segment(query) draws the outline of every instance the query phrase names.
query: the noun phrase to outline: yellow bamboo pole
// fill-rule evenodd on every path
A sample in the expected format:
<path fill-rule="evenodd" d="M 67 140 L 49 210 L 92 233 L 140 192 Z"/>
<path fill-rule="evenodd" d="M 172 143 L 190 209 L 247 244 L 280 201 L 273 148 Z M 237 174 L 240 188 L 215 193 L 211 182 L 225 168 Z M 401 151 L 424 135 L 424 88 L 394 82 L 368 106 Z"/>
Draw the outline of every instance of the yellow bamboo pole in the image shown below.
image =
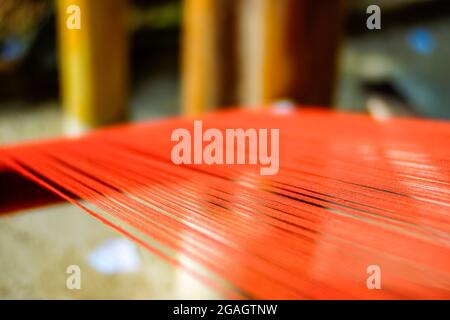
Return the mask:
<path fill-rule="evenodd" d="M 343 13 L 343 0 L 324 1 L 310 0 L 246 0 L 240 14 L 241 30 L 241 72 L 243 76 L 240 93 L 240 100 L 247 104 L 260 105 L 268 105 L 279 100 L 289 100 L 303 104 L 312 104 L 329 105 L 332 101 L 335 79 L 336 63 Z"/>
<path fill-rule="evenodd" d="M 344 0 L 323 1 L 313 0 L 184 0 L 183 40 L 182 105 L 184 115 L 194 115 L 216 107 L 235 105 L 268 106 L 277 101 L 287 100 L 300 104 L 331 105 L 335 82 L 336 64 L 342 22 Z"/>
<path fill-rule="evenodd" d="M 182 41 L 183 45 L 182 62 L 182 113 L 186 115 L 194 115 L 202 112 L 211 107 L 215 103 L 214 98 L 216 91 L 216 49 L 214 40 L 215 34 L 215 19 L 214 4 L 215 0 L 184 0 L 183 9 L 183 37 Z"/>
<path fill-rule="evenodd" d="M 128 74 L 126 16 L 127 0 L 56 0 L 58 16 L 60 80 L 62 95 L 62 101 L 69 133 L 77 133 L 84 130 L 125 120 L 127 116 L 127 92 Z M 81 20 L 80 29 L 72 29 L 68 27 L 67 20 L 71 14 L 67 11 L 70 5 L 75 5 L 79 7 Z"/>

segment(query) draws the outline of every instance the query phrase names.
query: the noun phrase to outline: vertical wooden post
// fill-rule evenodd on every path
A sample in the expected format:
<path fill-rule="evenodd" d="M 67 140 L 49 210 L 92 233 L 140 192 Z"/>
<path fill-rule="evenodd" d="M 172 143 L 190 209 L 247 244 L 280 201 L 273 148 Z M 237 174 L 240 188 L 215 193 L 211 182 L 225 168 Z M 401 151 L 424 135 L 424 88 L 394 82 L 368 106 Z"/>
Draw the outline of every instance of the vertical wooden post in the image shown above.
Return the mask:
<path fill-rule="evenodd" d="M 288 99 L 303 104 L 329 105 L 332 101 L 335 78 L 338 45 L 340 37 L 343 13 L 343 1 L 301 0 L 245 0 L 245 6 L 241 11 L 240 16 L 242 35 L 241 42 L 241 59 L 242 73 L 244 77 L 240 92 L 241 101 L 250 104 L 269 104 L 280 99 Z"/>
<path fill-rule="evenodd" d="M 214 74 L 216 65 L 214 39 L 214 14 L 213 9 L 215 0 L 184 0 L 183 15 L 183 37 L 182 41 L 183 47 L 182 60 L 182 113 L 186 115 L 194 115 L 203 111 L 209 107 L 214 103 L 215 87 L 216 87 Z"/>
<path fill-rule="evenodd" d="M 236 81 L 236 74 L 235 39 L 236 34 L 235 29 L 236 23 L 234 15 L 237 0 L 184 0 L 183 15 L 183 34 L 182 73 L 182 112 L 186 115 L 194 115 L 209 110 L 214 107 L 232 104 L 236 102 L 235 92 L 232 84 Z"/>
<path fill-rule="evenodd" d="M 277 100 L 288 99 L 301 104 L 331 105 L 333 96 L 337 56 L 343 13 L 343 0 L 330 1 L 326 0 L 185 0 L 183 31 L 183 84 L 182 105 L 185 114 L 195 114 L 216 107 L 227 105 L 269 105 Z"/>
<path fill-rule="evenodd" d="M 60 80 L 62 92 L 62 100 L 68 127 L 69 133 L 76 133 L 90 128 L 109 124 L 125 120 L 127 116 L 127 93 L 128 73 L 126 16 L 127 0 L 57 0 L 58 19 Z M 66 23 L 69 16 L 67 9 L 71 5 L 76 5 L 80 8 L 81 18 L 81 29 L 69 29 Z"/>

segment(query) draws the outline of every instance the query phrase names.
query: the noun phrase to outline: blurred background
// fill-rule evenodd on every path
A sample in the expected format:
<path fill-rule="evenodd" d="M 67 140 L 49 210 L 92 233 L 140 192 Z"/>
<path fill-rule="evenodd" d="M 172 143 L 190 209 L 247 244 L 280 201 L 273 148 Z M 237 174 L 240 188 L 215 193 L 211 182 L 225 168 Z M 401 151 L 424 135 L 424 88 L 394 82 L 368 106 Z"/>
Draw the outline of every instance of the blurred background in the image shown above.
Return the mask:
<path fill-rule="evenodd" d="M 52 0 L 1 0 L 0 5 L 0 143 L 7 143 L 62 134 L 75 121 L 82 127 L 92 127 L 126 120 L 141 120 L 168 115 L 195 113 L 226 106 L 260 106 L 282 101 L 301 105 L 310 104 L 339 109 L 385 115 L 406 115 L 446 119 L 450 118 L 450 62 L 450 4 L 444 0 L 335 1 L 207 0 L 101 0 L 92 5 L 88 1 Z M 375 3 L 381 8 L 381 30 L 370 30 L 366 27 L 367 7 Z M 75 2 L 81 9 L 81 30 L 68 30 L 65 22 L 70 16 L 65 9 Z"/>
<path fill-rule="evenodd" d="M 369 114 L 379 119 L 398 115 L 450 120 L 450 4 L 447 0 L 180 0 L 0 0 L 0 145 L 70 134 L 78 134 L 90 129 L 126 121 L 141 121 L 172 115 L 193 115 L 225 107 L 263 108 L 272 105 L 307 105 Z M 215 297 L 198 283 L 195 290 L 180 284 L 191 280 L 128 242 L 76 208 L 60 204 L 0 217 L 0 298 L 132 298 Z M 71 292 L 65 288 L 65 268 L 70 264 L 80 264 L 89 280 L 84 290 Z M 376 4 L 381 10 L 381 29 L 369 30 L 366 25 L 368 6 Z M 69 29 L 68 22 L 76 12 L 67 9 L 72 3 L 80 7 L 80 29 Z M 125 265 L 113 266 L 115 260 L 126 261 Z"/>

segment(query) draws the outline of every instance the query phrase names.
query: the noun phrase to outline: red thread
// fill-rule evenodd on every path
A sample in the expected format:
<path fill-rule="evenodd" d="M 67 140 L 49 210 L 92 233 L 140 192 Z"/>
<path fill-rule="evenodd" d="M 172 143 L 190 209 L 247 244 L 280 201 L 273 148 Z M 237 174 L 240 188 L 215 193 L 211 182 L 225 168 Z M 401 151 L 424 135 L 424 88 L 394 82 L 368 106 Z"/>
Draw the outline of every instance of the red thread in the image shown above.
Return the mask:
<path fill-rule="evenodd" d="M 257 167 L 249 165 L 173 165 L 170 160 L 172 130 L 179 128 L 192 129 L 192 121 L 187 119 L 173 119 L 100 130 L 79 139 L 64 139 L 5 148 L 0 162 L 84 209 L 89 213 L 171 263 L 184 268 L 228 297 L 245 297 L 275 299 L 388 298 L 450 298 L 450 124 L 443 122 L 406 119 L 396 119 L 380 122 L 366 116 L 310 110 L 294 111 L 288 115 L 240 110 L 209 114 L 202 117 L 204 128 L 273 128 L 280 129 L 280 171 L 275 176 L 259 176 Z M 382 269 L 382 290 L 369 290 L 366 286 L 366 267 L 375 264 Z M 177 259 L 181 254 L 211 272 L 203 272 L 184 260 Z"/>

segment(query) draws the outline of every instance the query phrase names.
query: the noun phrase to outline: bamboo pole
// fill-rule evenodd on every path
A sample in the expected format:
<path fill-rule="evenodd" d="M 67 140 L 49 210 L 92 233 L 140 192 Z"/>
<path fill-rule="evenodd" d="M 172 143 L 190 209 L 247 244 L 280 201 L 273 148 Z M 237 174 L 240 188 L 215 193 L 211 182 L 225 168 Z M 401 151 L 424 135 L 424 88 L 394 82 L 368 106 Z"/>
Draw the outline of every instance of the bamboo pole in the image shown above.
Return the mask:
<path fill-rule="evenodd" d="M 216 78 L 217 58 L 217 51 L 214 40 L 216 23 L 215 24 L 214 0 L 185 0 L 183 10 L 183 31 L 182 92 L 182 113 L 185 115 L 194 115 L 202 112 L 214 105 L 217 88 Z"/>
<path fill-rule="evenodd" d="M 301 0 L 247 0 L 241 3 L 244 7 L 240 11 L 241 33 L 240 45 L 241 55 L 241 72 L 243 76 L 240 92 L 240 100 L 246 104 L 267 105 L 278 100 L 289 100 L 303 104 L 331 105 L 332 101 L 335 81 L 336 65 L 343 13 L 343 1 Z"/>
<path fill-rule="evenodd" d="M 215 107 L 232 104 L 236 101 L 233 83 L 236 79 L 235 34 L 234 9 L 236 5 L 236 0 L 184 0 L 183 15 L 183 28 L 182 77 L 182 113 L 186 115 L 194 115 L 211 109 Z"/>
<path fill-rule="evenodd" d="M 234 105 L 267 106 L 280 100 L 289 100 L 299 104 L 331 105 L 333 98 L 338 50 L 343 14 L 343 0 L 330 1 L 320 0 L 184 0 L 183 43 L 182 102 L 183 113 L 189 115 L 201 113 L 215 107 Z"/>
<path fill-rule="evenodd" d="M 91 128 L 122 121 L 127 118 L 127 81 L 128 77 L 127 58 L 127 37 L 125 17 L 127 0 L 56 0 L 58 17 L 60 80 L 62 95 L 62 100 L 68 133 L 76 133 Z M 70 5 L 76 5 L 80 8 L 81 22 L 80 29 L 68 29 L 67 20 L 71 14 L 66 11 Z"/>

